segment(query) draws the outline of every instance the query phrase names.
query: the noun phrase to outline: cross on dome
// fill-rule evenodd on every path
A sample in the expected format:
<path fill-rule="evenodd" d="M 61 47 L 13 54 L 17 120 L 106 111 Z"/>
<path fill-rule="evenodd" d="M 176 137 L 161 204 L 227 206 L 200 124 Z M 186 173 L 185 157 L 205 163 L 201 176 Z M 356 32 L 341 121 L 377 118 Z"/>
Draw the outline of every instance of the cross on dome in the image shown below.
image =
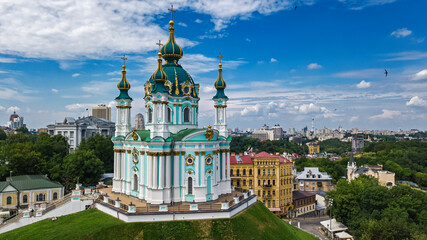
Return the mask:
<path fill-rule="evenodd" d="M 220 64 L 221 63 L 221 59 L 224 57 L 220 54 L 222 53 L 219 53 L 219 56 L 217 56 L 219 59 Z"/>
<path fill-rule="evenodd" d="M 160 39 L 158 43 L 155 44 L 159 46 L 159 53 L 161 49 L 161 48 L 163 45 L 161 42 L 161 41 Z"/>
<path fill-rule="evenodd" d="M 173 20 L 173 13 L 176 12 L 173 8 L 173 6 L 172 4 L 170 9 L 168 9 L 171 13 L 171 20 Z"/>
<path fill-rule="evenodd" d="M 125 61 L 128 59 L 125 57 L 125 53 L 122 58 L 121 56 L 121 58 L 123 61 L 123 70 L 124 70 L 126 66 L 125 65 Z"/>

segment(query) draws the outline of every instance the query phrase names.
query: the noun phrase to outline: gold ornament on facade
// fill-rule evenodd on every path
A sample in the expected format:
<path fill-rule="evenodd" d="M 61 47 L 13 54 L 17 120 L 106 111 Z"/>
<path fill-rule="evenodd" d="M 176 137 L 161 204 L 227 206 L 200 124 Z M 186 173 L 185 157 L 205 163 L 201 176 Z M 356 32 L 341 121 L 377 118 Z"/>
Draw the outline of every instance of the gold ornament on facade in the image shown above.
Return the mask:
<path fill-rule="evenodd" d="M 137 135 L 135 127 L 132 131 L 132 137 L 134 140 L 135 141 L 139 140 L 138 139 L 138 133 Z"/>
<path fill-rule="evenodd" d="M 209 124 L 207 131 L 206 129 L 205 137 L 209 140 L 211 140 L 213 138 L 214 134 L 212 129 L 210 125 Z"/>
<path fill-rule="evenodd" d="M 191 94 L 192 87 L 191 83 L 187 80 L 185 83 L 181 84 L 181 89 L 184 95 L 190 96 Z"/>
<path fill-rule="evenodd" d="M 167 80 L 164 85 L 168 87 L 168 93 L 171 94 L 172 94 L 172 90 L 173 84 L 168 80 Z"/>
<path fill-rule="evenodd" d="M 189 154 L 186 158 L 186 165 L 191 166 L 189 165 L 194 165 L 195 160 L 194 157 Z"/>

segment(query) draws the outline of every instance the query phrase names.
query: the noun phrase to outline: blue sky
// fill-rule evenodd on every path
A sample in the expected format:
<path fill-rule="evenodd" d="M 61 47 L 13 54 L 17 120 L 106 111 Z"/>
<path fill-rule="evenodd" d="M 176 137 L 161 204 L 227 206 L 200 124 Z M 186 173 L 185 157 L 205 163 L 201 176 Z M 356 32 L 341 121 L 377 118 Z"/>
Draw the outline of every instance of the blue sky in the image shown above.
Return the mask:
<path fill-rule="evenodd" d="M 242 129 L 259 127 L 265 123 L 270 125 L 279 124 L 284 128 L 311 126 L 311 116 L 315 117 L 315 128 L 336 128 L 341 124 L 344 128 L 375 129 L 427 129 L 427 33 L 425 13 L 427 2 L 422 0 L 382 0 L 226 1 L 181 0 L 172 2 L 177 11 L 174 15 L 176 35 L 185 55 L 179 62 L 201 86 L 200 126 L 213 124 L 213 84 L 217 77 L 218 53 L 223 55 L 224 78 L 228 85 L 226 92 L 230 99 L 228 109 L 229 127 Z M 114 105 L 113 101 L 118 93 L 116 86 L 121 74 L 121 54 L 127 54 L 127 77 L 132 86 L 129 94 L 134 98 L 132 114 L 144 113 L 143 85 L 156 68 L 157 48 L 155 44 L 158 40 L 167 41 L 170 2 L 162 1 L 81 1 L 13 1 L 0 4 L 0 112 L 0 124 L 5 124 L 14 110 L 24 118 L 29 128 L 38 128 L 70 116 L 85 116 L 85 109 L 100 104 Z M 385 67 L 389 73 L 387 78 L 384 74 Z"/>

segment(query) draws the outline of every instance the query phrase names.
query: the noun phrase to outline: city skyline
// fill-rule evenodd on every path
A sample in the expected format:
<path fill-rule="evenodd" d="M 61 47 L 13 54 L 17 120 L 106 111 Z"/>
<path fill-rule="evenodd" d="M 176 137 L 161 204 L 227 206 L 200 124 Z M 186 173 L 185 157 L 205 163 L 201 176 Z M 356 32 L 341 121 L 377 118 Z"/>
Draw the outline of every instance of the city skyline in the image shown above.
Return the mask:
<path fill-rule="evenodd" d="M 215 92 L 213 85 L 217 77 L 218 53 L 223 54 L 223 75 L 227 85 L 229 127 L 243 129 L 260 127 L 265 123 L 271 126 L 278 123 L 286 130 L 290 127 L 300 129 L 305 126 L 311 127 L 311 120 L 314 115 L 316 128 L 337 128 L 340 124 L 346 129 L 426 129 L 427 111 L 427 48 L 424 40 L 427 32 L 423 25 L 423 11 L 427 3 L 422 1 L 367 0 L 361 1 L 313 1 L 246 2 L 245 6 L 237 1 L 202 2 L 196 4 L 184 1 L 174 4 L 177 42 L 183 47 L 184 55 L 180 62 L 200 85 L 199 126 L 213 125 L 212 98 Z M 113 101 L 118 92 L 116 86 L 120 78 L 123 53 L 127 56 L 127 77 L 132 87 L 128 93 L 134 99 L 132 117 L 140 112 L 144 114 L 144 84 L 156 68 L 157 41 L 167 42 L 170 1 L 150 5 L 135 1 L 108 3 L 93 2 L 57 3 L 44 4 L 26 1 L 19 3 L 10 2 L 0 5 L 1 36 L 0 44 L 0 124 L 5 125 L 13 111 L 24 117 L 28 128 L 40 128 L 68 117 L 86 116 L 86 110 L 101 104 L 114 105 Z M 115 108 L 111 119 L 115 122 Z"/>

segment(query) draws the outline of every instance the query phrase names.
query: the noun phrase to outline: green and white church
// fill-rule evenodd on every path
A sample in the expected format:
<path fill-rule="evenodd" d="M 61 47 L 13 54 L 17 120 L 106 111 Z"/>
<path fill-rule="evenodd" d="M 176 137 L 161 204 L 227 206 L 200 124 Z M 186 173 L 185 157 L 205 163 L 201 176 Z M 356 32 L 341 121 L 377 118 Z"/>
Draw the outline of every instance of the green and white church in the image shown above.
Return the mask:
<path fill-rule="evenodd" d="M 117 85 L 120 93 L 116 100 L 117 106 L 116 132 L 112 139 L 114 143 L 114 165 L 113 192 L 133 196 L 152 204 L 159 204 L 175 202 L 204 202 L 217 199 L 221 195 L 231 193 L 230 164 L 230 144 L 231 138 L 228 134 L 226 117 L 227 97 L 224 92 L 226 84 L 222 76 L 222 65 L 220 60 L 217 80 L 214 85 L 217 91 L 216 95 L 212 97 L 215 112 L 214 127 L 198 128 L 198 120 L 199 84 L 195 83 L 189 73 L 178 62 L 183 56 L 183 49 L 175 42 L 174 29 L 174 21 L 170 20 L 169 40 L 160 50 L 158 54 L 158 67 L 145 84 L 145 90 L 146 130 L 139 130 L 131 129 L 131 107 L 132 99 L 129 95 L 130 85 L 126 78 L 126 70 L 123 64 L 122 79 Z"/>

